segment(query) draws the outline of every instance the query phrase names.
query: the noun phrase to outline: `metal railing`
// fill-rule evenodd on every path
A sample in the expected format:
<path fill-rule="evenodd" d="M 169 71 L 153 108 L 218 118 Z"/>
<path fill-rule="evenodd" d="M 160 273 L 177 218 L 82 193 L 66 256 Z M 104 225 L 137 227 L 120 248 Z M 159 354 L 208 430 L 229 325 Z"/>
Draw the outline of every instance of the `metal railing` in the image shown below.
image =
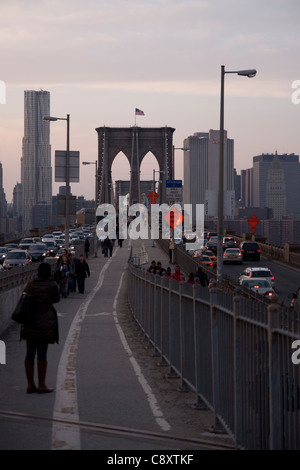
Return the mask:
<path fill-rule="evenodd" d="M 291 359 L 293 352 L 292 345 L 293 341 L 300 339 L 300 314 L 290 312 L 275 302 L 269 305 L 242 297 L 239 291 L 234 296 L 216 288 L 216 283 L 210 288 L 182 283 L 156 275 L 150 274 L 129 261 L 128 299 L 135 319 L 150 343 L 161 357 L 162 362 L 170 367 L 170 373 L 181 378 L 182 387 L 188 387 L 195 392 L 195 403 L 199 409 L 208 408 L 213 411 L 215 418 L 215 429 L 224 428 L 235 441 L 238 448 L 245 449 L 300 449 L 300 365 L 294 364 Z"/>
<path fill-rule="evenodd" d="M 29 264 L 22 267 L 14 267 L 8 270 L 0 271 L 0 292 L 11 289 L 20 284 L 25 284 L 33 279 L 37 276 L 38 267 L 40 263 L 39 262 L 35 262 Z M 45 258 L 44 262 L 45 261 L 51 265 L 53 275 L 55 268 L 57 264 L 57 258 L 49 256 Z M 76 246 L 75 253 L 78 258 L 80 254 L 84 254 L 84 243 L 79 244 L 81 245 Z M 94 242 L 95 241 L 91 240 L 90 245 L 90 254 L 93 253 L 94 248 Z"/>

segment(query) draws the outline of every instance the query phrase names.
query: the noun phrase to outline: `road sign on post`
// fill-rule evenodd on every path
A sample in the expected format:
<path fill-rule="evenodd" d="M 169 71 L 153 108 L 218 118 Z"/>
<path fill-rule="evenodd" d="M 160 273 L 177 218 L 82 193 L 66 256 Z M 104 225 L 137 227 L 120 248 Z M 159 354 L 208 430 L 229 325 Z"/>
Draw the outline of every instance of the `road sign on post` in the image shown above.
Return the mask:
<path fill-rule="evenodd" d="M 182 180 L 166 180 L 166 199 L 168 203 L 181 203 L 182 201 Z"/>
<path fill-rule="evenodd" d="M 155 191 L 154 194 L 154 198 L 153 195 L 153 190 L 152 192 L 148 194 L 148 196 L 150 200 L 151 204 L 156 204 L 156 202 L 159 197 L 159 196 Z"/>
<path fill-rule="evenodd" d="M 250 224 L 250 231 L 252 232 L 256 232 L 256 228 L 258 223 L 260 223 L 260 220 L 254 215 L 248 219 L 248 223 Z"/>
<path fill-rule="evenodd" d="M 66 182 L 67 156 L 67 152 L 58 150 L 59 151 L 55 151 L 55 182 Z M 69 151 L 69 182 L 79 182 L 79 161 L 80 151 Z"/>

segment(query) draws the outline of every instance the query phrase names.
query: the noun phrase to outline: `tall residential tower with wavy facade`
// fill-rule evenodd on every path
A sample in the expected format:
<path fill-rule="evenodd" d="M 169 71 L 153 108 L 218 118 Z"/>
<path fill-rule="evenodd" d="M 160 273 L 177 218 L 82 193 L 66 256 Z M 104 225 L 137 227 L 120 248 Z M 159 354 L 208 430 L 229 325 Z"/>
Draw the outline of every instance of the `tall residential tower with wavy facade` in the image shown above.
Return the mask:
<path fill-rule="evenodd" d="M 35 91 L 25 91 L 24 100 L 24 132 L 21 165 L 21 179 L 23 191 L 23 220 L 22 227 L 24 233 L 29 234 L 29 229 L 37 227 L 42 230 L 51 223 L 52 185 L 51 148 L 49 141 L 50 137 L 50 129 L 49 122 L 43 121 L 43 117 L 50 114 L 50 92 L 41 90 Z"/>

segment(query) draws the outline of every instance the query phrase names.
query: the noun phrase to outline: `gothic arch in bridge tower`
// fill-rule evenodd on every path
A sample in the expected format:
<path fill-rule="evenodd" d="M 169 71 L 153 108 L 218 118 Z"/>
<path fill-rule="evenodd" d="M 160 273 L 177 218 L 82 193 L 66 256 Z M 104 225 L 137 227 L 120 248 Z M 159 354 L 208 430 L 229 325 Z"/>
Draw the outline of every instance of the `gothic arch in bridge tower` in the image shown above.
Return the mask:
<path fill-rule="evenodd" d="M 161 195 L 160 204 L 165 202 L 165 195 L 166 189 L 165 180 L 174 178 L 173 145 L 173 134 L 175 129 L 167 126 L 159 128 L 143 128 L 136 126 L 130 127 L 116 128 L 103 126 L 96 129 L 98 136 L 98 204 L 107 203 L 111 203 L 112 173 L 112 165 L 116 156 L 121 152 L 126 156 L 129 162 L 131 175 L 130 180 L 130 205 L 140 201 L 140 168 L 142 160 L 148 152 L 152 153 L 158 162 L 159 170 L 163 172 L 158 179 L 162 180 L 161 189 Z"/>

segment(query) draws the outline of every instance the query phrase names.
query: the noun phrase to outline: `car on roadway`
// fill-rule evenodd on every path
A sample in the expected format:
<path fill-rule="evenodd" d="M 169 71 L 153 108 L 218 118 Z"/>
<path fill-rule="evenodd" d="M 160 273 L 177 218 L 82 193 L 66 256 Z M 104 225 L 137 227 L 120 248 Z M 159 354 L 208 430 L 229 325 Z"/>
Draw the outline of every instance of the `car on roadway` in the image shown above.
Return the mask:
<path fill-rule="evenodd" d="M 31 257 L 28 251 L 19 249 L 17 250 L 12 250 L 8 252 L 4 261 L 3 266 L 6 269 L 10 269 L 17 266 L 23 266 L 23 267 L 31 263 Z"/>
<path fill-rule="evenodd" d="M 78 246 L 80 246 L 84 244 L 84 241 L 81 239 L 74 239 L 70 241 L 69 246 L 69 250 L 76 251 L 76 248 L 77 250 Z"/>
<path fill-rule="evenodd" d="M 232 237 L 226 236 L 228 237 L 223 237 L 223 251 L 228 248 L 234 248 L 238 247 L 236 240 Z"/>
<path fill-rule="evenodd" d="M 7 248 L 3 247 L 0 247 L 0 265 L 3 265 L 3 263 L 5 259 L 6 255 L 8 251 Z"/>
<path fill-rule="evenodd" d="M 275 281 L 274 276 L 271 270 L 267 267 L 258 267 L 260 268 L 252 267 L 247 267 L 240 276 L 239 278 L 239 282 L 241 285 L 241 281 L 244 279 L 260 278 L 261 279 L 263 278 L 269 280 L 273 289 L 275 290 Z"/>
<path fill-rule="evenodd" d="M 218 236 L 217 232 L 208 232 L 206 233 L 206 237 L 209 241 L 211 238 L 212 237 L 213 237 L 217 238 Z"/>
<path fill-rule="evenodd" d="M 25 238 L 21 239 L 21 240 L 19 244 L 19 249 L 27 250 L 28 249 L 30 245 L 34 244 L 35 242 L 33 238 Z"/>
<path fill-rule="evenodd" d="M 202 255 L 208 256 L 211 260 L 213 264 L 213 267 L 216 267 L 217 263 L 217 259 L 216 255 L 211 251 L 206 249 L 206 248 L 201 250 L 200 250 Z"/>
<path fill-rule="evenodd" d="M 56 239 L 60 237 L 62 234 L 63 236 L 63 232 L 61 231 L 55 231 L 53 232 L 52 233 L 53 237 Z"/>
<path fill-rule="evenodd" d="M 183 237 L 183 241 L 186 242 L 195 242 L 196 240 L 197 235 L 196 232 L 184 232 Z"/>
<path fill-rule="evenodd" d="M 272 288 L 271 283 L 267 279 L 257 278 L 253 278 L 249 279 L 243 279 L 240 286 L 245 287 L 251 289 L 251 291 L 264 295 L 268 297 L 272 297 L 275 293 L 274 289 Z"/>
<path fill-rule="evenodd" d="M 234 263 L 243 264 L 243 259 L 241 251 L 239 248 L 226 248 L 223 254 L 223 264 L 230 263 Z"/>
<path fill-rule="evenodd" d="M 45 234 L 42 236 L 42 240 L 41 240 L 44 244 L 47 241 L 54 241 L 55 239 L 53 234 L 47 233 L 49 234 Z"/>
<path fill-rule="evenodd" d="M 32 244 L 34 245 L 29 246 L 28 251 L 32 259 L 32 262 L 36 262 L 43 261 L 47 255 L 48 251 L 48 248 L 46 244 L 38 243 Z"/>
<path fill-rule="evenodd" d="M 202 264 L 209 268 L 213 268 L 214 267 L 214 263 L 212 261 L 209 256 L 205 255 L 200 255 L 202 256 L 197 257 L 197 261 L 198 261 Z"/>
<path fill-rule="evenodd" d="M 47 253 L 47 257 L 55 257 L 56 254 L 58 250 L 58 248 L 57 244 L 55 240 L 45 239 L 45 241 L 43 242 L 47 247 L 48 251 Z"/>
<path fill-rule="evenodd" d="M 212 251 L 216 256 L 217 252 L 217 242 L 213 241 L 208 241 L 206 245 L 207 250 Z"/>
<path fill-rule="evenodd" d="M 260 259 L 260 248 L 258 243 L 256 242 L 248 241 L 244 241 L 240 243 L 240 248 L 243 258 L 243 260 L 250 260 L 259 261 Z"/>
<path fill-rule="evenodd" d="M 15 249 L 19 249 L 19 245 L 16 243 L 9 243 L 4 245 L 7 250 L 10 251 Z"/>

